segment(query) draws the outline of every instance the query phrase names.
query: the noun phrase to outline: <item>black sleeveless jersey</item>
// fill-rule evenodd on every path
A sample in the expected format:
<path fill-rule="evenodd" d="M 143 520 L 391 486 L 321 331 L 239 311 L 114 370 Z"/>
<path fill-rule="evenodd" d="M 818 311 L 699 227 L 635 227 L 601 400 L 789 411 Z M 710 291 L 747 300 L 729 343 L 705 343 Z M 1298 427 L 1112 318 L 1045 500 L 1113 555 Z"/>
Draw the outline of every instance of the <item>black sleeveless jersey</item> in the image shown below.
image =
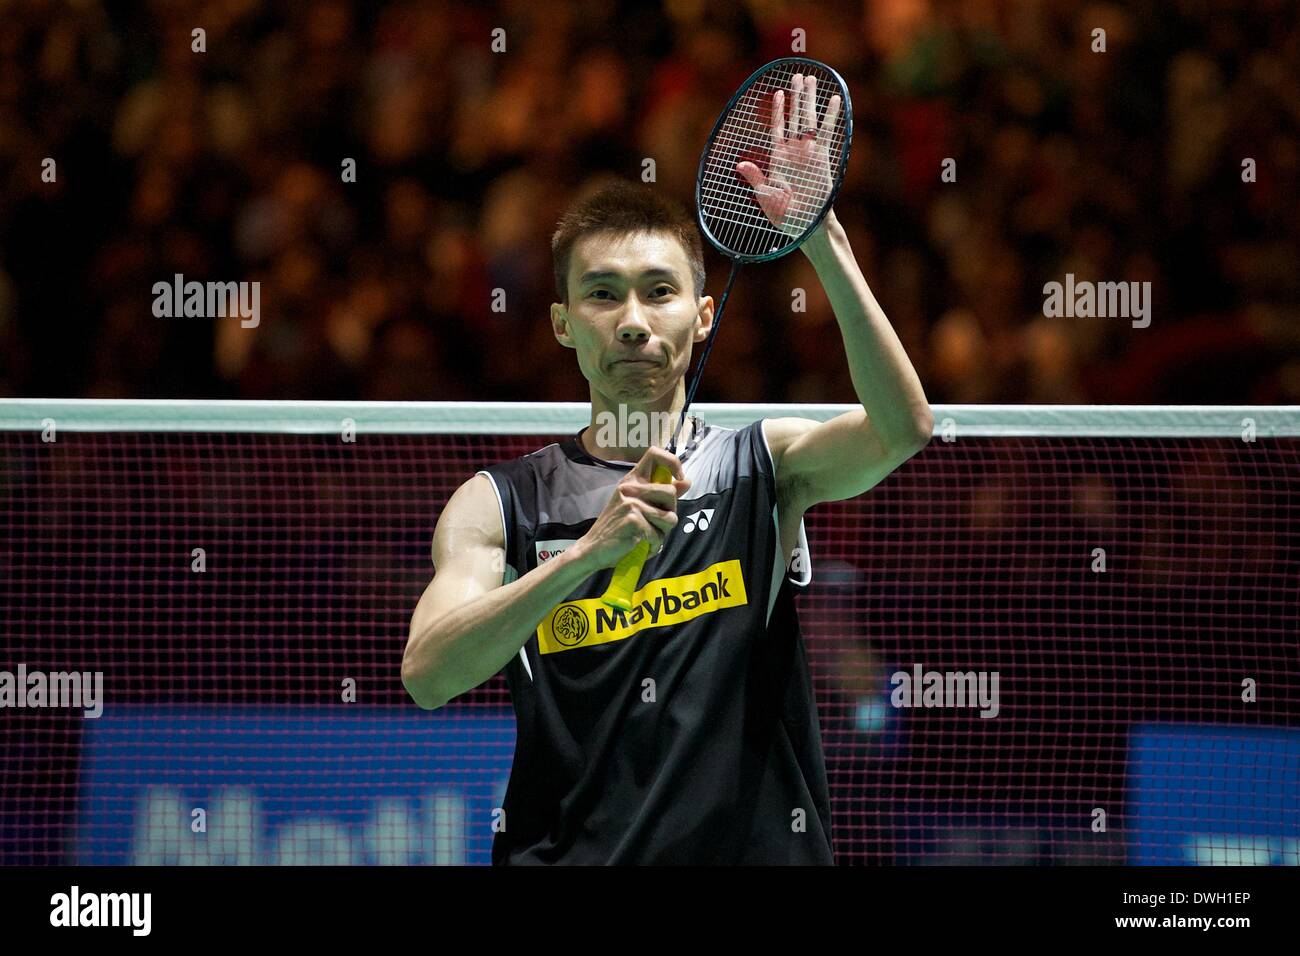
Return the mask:
<path fill-rule="evenodd" d="M 598 571 L 544 617 L 519 654 L 504 668 L 517 723 L 516 750 L 504 801 L 504 827 L 494 836 L 492 863 L 667 864 L 832 864 L 829 793 L 816 706 L 791 590 L 809 584 L 811 568 L 803 524 L 788 568 L 780 548 L 773 462 L 759 422 L 738 430 L 706 425 L 696 417 L 693 439 L 678 455 L 691 485 L 678 502 L 679 522 L 645 565 L 631 612 L 616 611 L 600 602 L 613 570 Z M 502 512 L 507 562 L 503 585 L 561 553 L 587 532 L 632 463 L 603 461 L 587 453 L 579 434 L 528 455 L 483 469 L 495 486 Z"/>

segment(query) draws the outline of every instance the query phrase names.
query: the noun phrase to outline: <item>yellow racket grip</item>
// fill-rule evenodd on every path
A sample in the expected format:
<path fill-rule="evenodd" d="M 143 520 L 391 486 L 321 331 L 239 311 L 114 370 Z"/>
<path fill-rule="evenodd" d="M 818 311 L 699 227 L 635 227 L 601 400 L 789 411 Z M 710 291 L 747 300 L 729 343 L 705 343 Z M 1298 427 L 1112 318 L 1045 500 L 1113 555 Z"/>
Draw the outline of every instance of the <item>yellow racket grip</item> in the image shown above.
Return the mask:
<path fill-rule="evenodd" d="M 650 541 L 642 540 L 635 545 L 619 562 L 615 567 L 609 587 L 600 600 L 608 606 L 627 611 L 632 610 L 632 598 L 638 585 L 643 567 L 649 555 Z M 654 483 L 672 483 L 672 474 L 669 468 L 663 465 L 656 465 L 652 477 Z"/>

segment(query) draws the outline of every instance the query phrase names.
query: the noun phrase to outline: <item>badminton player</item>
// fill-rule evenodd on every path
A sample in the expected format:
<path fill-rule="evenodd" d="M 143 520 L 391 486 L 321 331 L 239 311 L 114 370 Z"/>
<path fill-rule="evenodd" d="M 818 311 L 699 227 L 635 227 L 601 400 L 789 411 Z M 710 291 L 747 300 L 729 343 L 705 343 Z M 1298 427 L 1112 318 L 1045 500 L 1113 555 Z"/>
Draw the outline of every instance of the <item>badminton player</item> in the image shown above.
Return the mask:
<path fill-rule="evenodd" d="M 833 211 L 803 245 L 834 310 L 860 407 L 824 422 L 774 417 L 732 430 L 690 415 L 672 455 L 665 449 L 682 408 L 693 346 L 707 339 L 715 307 L 705 288 L 701 238 L 693 220 L 646 185 L 617 182 L 579 201 L 562 216 L 552 240 L 557 298 L 549 315 L 556 340 L 573 354 L 590 390 L 591 424 L 564 440 L 480 471 L 460 485 L 443 509 L 433 537 L 435 575 L 414 611 L 402 668 L 403 684 L 420 707 L 434 709 L 505 671 L 517 722 L 516 752 L 502 809 L 492 817 L 494 864 L 832 864 L 830 804 L 817 712 L 791 588 L 808 584 L 812 573 L 802 516 L 817 503 L 851 498 L 876 485 L 929 441 L 933 420 L 918 377 L 855 261 Z M 600 601 L 614 565 L 642 539 L 651 545 L 631 611 L 617 611 Z M 787 139 L 817 162 L 815 129 L 806 116 Z M 764 200 L 779 197 L 760 171 L 744 162 L 738 171 Z M 672 484 L 650 480 L 657 462 L 669 466 Z M 800 101 L 797 75 L 789 96 Z"/>

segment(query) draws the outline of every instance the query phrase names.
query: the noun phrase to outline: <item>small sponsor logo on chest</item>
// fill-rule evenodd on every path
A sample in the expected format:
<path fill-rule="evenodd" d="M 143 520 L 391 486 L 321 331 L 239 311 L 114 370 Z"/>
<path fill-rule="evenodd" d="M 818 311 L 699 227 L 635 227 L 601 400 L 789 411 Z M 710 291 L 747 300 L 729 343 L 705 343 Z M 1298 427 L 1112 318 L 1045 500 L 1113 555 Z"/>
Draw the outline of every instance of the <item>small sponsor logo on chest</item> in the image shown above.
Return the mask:
<path fill-rule="evenodd" d="M 536 561 L 538 565 L 562 553 L 576 543 L 576 539 L 550 539 L 546 540 L 536 540 L 535 546 Z"/>
<path fill-rule="evenodd" d="M 685 514 L 680 518 L 677 530 L 684 535 L 705 533 L 711 527 L 716 508 L 708 508 Z M 562 553 L 576 543 L 577 539 L 570 538 L 550 539 L 536 540 L 534 544 L 536 562 L 538 566 Z"/>
<path fill-rule="evenodd" d="M 703 533 L 709 529 L 716 509 L 709 508 L 701 510 L 691 514 L 687 514 L 680 524 L 680 528 L 683 534 L 689 534 L 697 532 Z"/>

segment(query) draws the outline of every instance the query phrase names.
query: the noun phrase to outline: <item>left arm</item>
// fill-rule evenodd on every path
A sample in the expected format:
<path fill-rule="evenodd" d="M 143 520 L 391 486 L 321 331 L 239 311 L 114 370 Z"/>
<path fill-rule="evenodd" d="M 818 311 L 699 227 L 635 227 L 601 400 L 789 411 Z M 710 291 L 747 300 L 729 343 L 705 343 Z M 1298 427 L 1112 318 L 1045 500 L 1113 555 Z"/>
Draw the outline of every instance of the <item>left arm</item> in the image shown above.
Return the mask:
<path fill-rule="evenodd" d="M 846 234 L 831 211 L 801 247 L 819 276 L 840 327 L 856 395 L 863 406 L 824 422 L 800 418 L 767 419 L 763 425 L 775 465 L 779 500 L 800 514 L 819 502 L 847 499 L 869 490 L 930 441 L 934 419 L 918 377 L 902 345 L 867 284 L 853 256 Z"/>
<path fill-rule="evenodd" d="M 929 442 L 934 420 L 919 380 L 899 340 L 864 279 L 833 210 L 828 210 L 824 220 L 800 246 L 819 276 L 841 329 L 853 383 L 862 407 L 823 423 L 801 418 L 766 419 L 762 425 L 775 464 L 778 499 L 785 513 L 800 513 L 818 502 L 849 498 L 867 491 Z M 828 143 L 833 142 L 841 103 L 839 94 L 831 95 L 819 132 L 817 128 L 816 76 L 792 75 L 788 101 L 784 90 L 775 90 L 771 112 L 770 163 L 766 173 L 750 160 L 741 160 L 735 171 L 753 187 L 755 201 L 775 227 L 791 233 L 801 232 L 792 210 L 821 208 L 833 187 Z"/>

